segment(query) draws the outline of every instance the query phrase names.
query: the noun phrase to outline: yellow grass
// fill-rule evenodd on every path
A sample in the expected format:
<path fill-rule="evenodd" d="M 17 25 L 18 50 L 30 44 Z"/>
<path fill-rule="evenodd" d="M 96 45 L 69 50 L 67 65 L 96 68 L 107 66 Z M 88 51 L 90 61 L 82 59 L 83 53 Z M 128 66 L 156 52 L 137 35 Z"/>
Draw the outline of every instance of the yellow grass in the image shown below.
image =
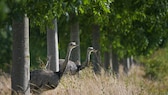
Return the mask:
<path fill-rule="evenodd" d="M 128 76 L 124 75 L 122 71 L 122 67 L 119 68 L 121 68 L 120 72 L 120 77 L 121 78 L 117 79 L 112 75 L 108 75 L 102 70 L 101 75 L 96 75 L 93 73 L 91 68 L 87 68 L 79 73 L 79 75 L 69 76 L 71 75 L 64 75 L 60 83 L 56 89 L 48 91 L 42 93 L 42 95 L 167 95 L 165 94 L 161 94 L 160 91 L 164 90 L 164 93 L 167 89 L 167 84 L 163 83 L 159 85 L 158 84 L 160 83 L 151 81 L 143 78 L 144 73 L 143 68 L 144 67 L 137 66 L 133 66 Z M 0 95 L 10 95 L 10 88 L 11 84 L 10 80 L 10 76 L 9 76 L 5 74 L 1 74 L 0 79 Z"/>
<path fill-rule="evenodd" d="M 11 91 L 10 87 L 11 89 L 11 85 L 10 76 L 9 75 L 4 73 L 5 72 L 0 71 L 0 95 L 10 95 L 10 89 Z"/>

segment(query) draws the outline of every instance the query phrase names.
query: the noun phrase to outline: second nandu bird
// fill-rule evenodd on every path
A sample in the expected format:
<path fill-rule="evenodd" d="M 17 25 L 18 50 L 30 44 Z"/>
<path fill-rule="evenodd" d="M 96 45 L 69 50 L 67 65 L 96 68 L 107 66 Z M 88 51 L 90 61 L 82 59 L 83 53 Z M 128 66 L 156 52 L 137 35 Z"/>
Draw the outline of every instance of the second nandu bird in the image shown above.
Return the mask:
<path fill-rule="evenodd" d="M 61 77 L 62 77 L 67 65 L 68 61 L 69 60 L 72 49 L 73 49 L 77 46 L 75 42 L 70 42 L 68 46 L 68 48 L 67 52 L 66 57 L 62 65 L 62 69 L 59 70 L 59 72 L 55 72 L 50 70 L 42 69 L 31 71 L 30 76 L 30 88 L 32 92 L 36 92 L 40 93 L 42 91 L 54 89 L 57 87 L 60 81 Z"/>
<path fill-rule="evenodd" d="M 80 63 L 78 62 L 74 62 L 70 60 L 69 60 L 66 68 L 64 73 L 68 73 L 72 75 L 74 75 L 78 72 L 86 67 L 90 61 L 90 56 L 92 52 L 96 52 L 98 51 L 93 48 L 94 47 L 89 47 L 88 46 L 87 51 L 85 62 L 82 63 L 82 65 L 77 65 Z M 63 69 L 63 63 L 65 59 L 60 59 L 59 62 L 60 69 Z"/>

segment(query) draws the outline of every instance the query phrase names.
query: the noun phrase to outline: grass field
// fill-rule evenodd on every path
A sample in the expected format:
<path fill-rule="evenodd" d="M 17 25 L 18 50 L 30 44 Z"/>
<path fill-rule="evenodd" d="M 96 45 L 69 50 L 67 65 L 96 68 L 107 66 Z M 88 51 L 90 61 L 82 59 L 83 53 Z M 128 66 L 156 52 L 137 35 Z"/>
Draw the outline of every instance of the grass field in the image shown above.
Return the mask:
<path fill-rule="evenodd" d="M 168 81 L 151 81 L 143 77 L 144 75 L 144 71 L 143 67 L 139 66 L 133 66 L 128 76 L 124 75 L 122 71 L 122 66 L 120 66 L 120 75 L 119 79 L 116 79 L 113 75 L 105 74 L 103 70 L 101 75 L 96 75 L 93 73 L 91 68 L 86 68 L 85 70 L 81 71 L 79 75 L 69 76 L 71 75 L 64 75 L 64 76 L 61 81 L 61 82 L 57 88 L 53 90 L 47 91 L 42 93 L 42 95 L 168 95 Z M 0 75 L 0 95 L 10 95 L 11 88 L 10 75 L 4 74 L 6 73 L 1 72 Z"/>

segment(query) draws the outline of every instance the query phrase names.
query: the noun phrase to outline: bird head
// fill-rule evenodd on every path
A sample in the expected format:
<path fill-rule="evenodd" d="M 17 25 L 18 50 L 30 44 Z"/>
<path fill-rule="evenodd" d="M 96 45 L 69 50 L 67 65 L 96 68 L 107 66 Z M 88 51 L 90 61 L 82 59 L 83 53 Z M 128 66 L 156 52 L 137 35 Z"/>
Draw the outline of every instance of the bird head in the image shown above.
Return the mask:
<path fill-rule="evenodd" d="M 96 53 L 98 51 L 92 47 L 88 47 L 87 51 L 90 52 L 92 52 Z"/>
<path fill-rule="evenodd" d="M 70 42 L 69 45 L 70 48 L 72 49 L 78 46 L 76 43 L 77 42 Z"/>

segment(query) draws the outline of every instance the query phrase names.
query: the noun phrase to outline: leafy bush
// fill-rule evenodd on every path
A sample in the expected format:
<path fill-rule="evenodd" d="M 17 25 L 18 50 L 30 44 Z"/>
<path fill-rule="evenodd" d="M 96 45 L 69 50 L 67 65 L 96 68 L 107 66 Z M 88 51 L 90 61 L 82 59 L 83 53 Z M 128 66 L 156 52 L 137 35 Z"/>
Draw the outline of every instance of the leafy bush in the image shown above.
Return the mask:
<path fill-rule="evenodd" d="M 161 80 L 159 81 L 167 80 L 166 77 L 168 77 L 167 73 L 168 75 L 168 43 L 162 48 L 160 48 L 157 50 L 152 54 L 148 56 L 139 56 L 138 58 L 141 62 L 142 63 L 143 63 L 145 70 L 145 74 L 146 72 L 145 77 L 146 77 L 153 80 Z"/>
<path fill-rule="evenodd" d="M 167 64 L 160 60 L 154 59 L 150 59 L 146 61 L 148 62 L 145 63 L 145 69 L 146 75 L 145 76 L 153 80 L 153 79 L 156 80 L 160 80 L 164 78 L 168 72 L 168 64 Z"/>

